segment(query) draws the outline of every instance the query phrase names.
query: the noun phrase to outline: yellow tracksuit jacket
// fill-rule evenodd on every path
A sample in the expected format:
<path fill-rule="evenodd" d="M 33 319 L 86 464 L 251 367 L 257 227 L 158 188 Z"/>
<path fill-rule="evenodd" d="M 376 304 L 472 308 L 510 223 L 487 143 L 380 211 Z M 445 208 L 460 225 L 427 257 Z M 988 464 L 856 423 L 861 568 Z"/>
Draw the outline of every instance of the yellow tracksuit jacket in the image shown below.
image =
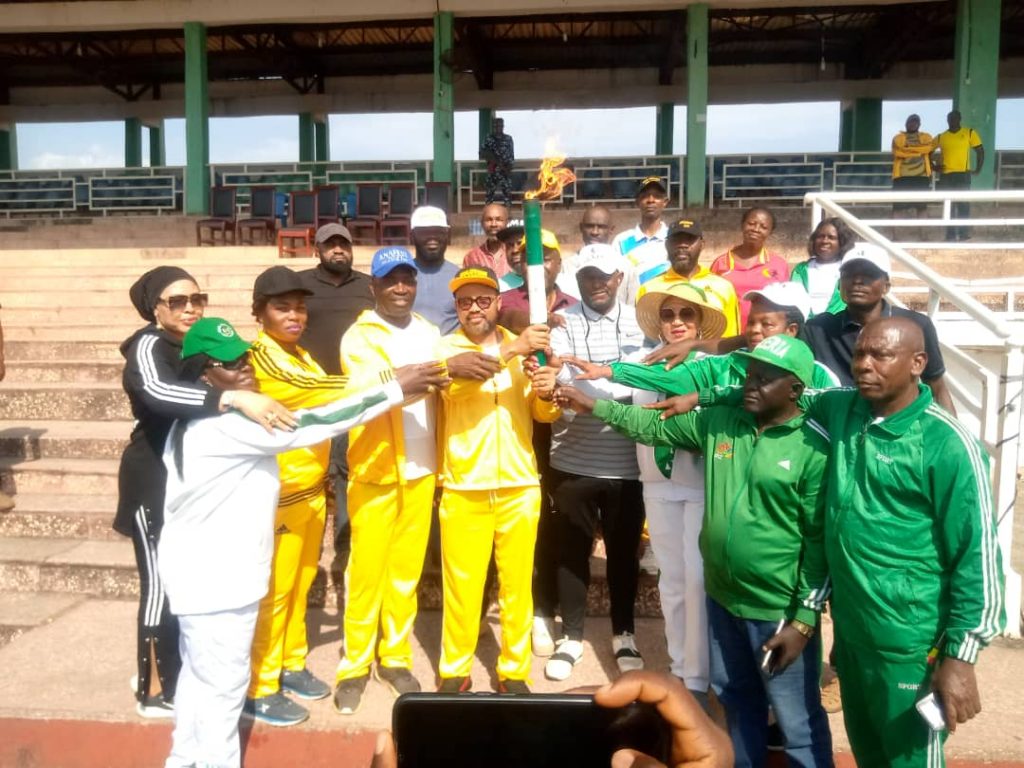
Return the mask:
<path fill-rule="evenodd" d="M 351 430 L 349 435 L 348 463 L 350 480 L 381 485 L 405 482 L 404 472 L 405 458 L 401 408 L 395 408 L 387 413 Z M 388 353 L 388 344 L 396 331 L 394 327 L 381 321 L 373 310 L 365 310 L 343 336 L 341 347 L 342 368 L 349 377 L 349 387 L 354 388 L 385 383 L 393 377 L 393 365 Z M 432 347 L 437 347 L 441 334 L 434 325 L 413 312 L 412 322 L 420 324 L 426 334 L 433 336 Z"/>
<path fill-rule="evenodd" d="M 338 399 L 348 383 L 347 377 L 327 375 L 301 346 L 297 357 L 285 351 L 273 338 L 260 331 L 250 353 L 250 357 L 260 391 L 290 409 L 315 407 Z M 330 445 L 329 441 L 321 444 L 280 454 L 278 460 L 281 485 L 279 507 L 285 507 L 315 495 L 322 490 L 328 473 Z"/>
<path fill-rule="evenodd" d="M 488 381 L 456 380 L 442 394 L 442 416 L 440 428 L 443 450 L 440 474 L 445 488 L 467 491 L 483 491 L 539 485 L 537 465 L 532 446 L 533 420 L 549 423 L 558 419 L 561 410 L 552 402 L 544 401 L 536 396 L 522 367 L 521 358 L 515 357 Z M 438 358 L 445 359 L 468 351 L 485 352 L 482 348 L 468 339 L 459 329 L 442 339 Z M 498 326 L 503 342 L 517 338 L 510 331 Z"/>

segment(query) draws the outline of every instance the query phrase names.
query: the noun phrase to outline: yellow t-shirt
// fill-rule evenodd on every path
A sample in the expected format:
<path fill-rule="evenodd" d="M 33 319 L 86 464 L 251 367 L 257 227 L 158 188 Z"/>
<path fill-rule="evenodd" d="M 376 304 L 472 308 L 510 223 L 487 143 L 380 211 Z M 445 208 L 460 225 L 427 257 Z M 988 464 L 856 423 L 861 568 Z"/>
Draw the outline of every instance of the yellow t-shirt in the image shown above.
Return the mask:
<path fill-rule="evenodd" d="M 954 133 L 948 130 L 940 134 L 935 140 L 935 146 L 941 151 L 942 173 L 966 172 L 971 170 L 970 155 L 970 149 L 981 146 L 982 142 L 977 132 L 973 129 L 963 127 Z"/>

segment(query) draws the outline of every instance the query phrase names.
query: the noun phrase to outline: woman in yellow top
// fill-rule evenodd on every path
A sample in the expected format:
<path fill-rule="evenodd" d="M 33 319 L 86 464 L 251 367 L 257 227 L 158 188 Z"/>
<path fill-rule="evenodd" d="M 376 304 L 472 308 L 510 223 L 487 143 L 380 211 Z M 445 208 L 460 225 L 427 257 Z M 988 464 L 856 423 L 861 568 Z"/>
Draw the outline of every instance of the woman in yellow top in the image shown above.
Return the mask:
<path fill-rule="evenodd" d="M 308 649 L 305 618 L 308 592 L 316 575 L 326 517 L 325 485 L 328 477 L 330 441 L 291 451 L 278 455 L 281 486 L 275 521 L 275 544 L 270 589 L 261 602 L 252 651 L 252 676 L 244 711 L 256 719 L 277 726 L 296 725 L 309 717 L 307 709 L 284 695 L 284 690 L 309 701 L 328 697 L 331 687 L 311 674 L 305 666 Z M 303 287 L 296 273 L 282 265 L 265 270 L 254 282 L 253 313 L 262 327 L 249 354 L 260 390 L 290 409 L 318 406 L 337 399 L 346 382 L 346 377 L 327 375 L 298 342 L 307 324 L 305 297 L 311 293 Z"/>

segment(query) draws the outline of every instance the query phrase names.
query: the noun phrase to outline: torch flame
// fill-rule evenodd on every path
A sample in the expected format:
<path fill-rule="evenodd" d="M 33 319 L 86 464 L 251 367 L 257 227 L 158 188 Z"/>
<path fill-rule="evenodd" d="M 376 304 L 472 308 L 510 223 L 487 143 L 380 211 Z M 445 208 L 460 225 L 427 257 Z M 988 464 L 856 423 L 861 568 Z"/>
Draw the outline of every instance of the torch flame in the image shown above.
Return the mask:
<path fill-rule="evenodd" d="M 551 156 L 543 159 L 538 176 L 540 185 L 538 189 L 525 192 L 524 199 L 533 199 L 548 200 L 558 197 L 566 185 L 575 181 L 576 177 L 571 169 L 559 166 L 566 160 L 565 156 Z"/>

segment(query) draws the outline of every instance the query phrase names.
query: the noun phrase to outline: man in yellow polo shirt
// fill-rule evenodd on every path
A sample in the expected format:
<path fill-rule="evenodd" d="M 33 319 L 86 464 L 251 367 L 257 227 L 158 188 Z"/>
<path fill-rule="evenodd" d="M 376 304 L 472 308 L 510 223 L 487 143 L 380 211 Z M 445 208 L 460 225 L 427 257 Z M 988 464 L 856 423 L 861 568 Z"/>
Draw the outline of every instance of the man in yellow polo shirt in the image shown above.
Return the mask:
<path fill-rule="evenodd" d="M 984 163 L 985 154 L 981 139 L 976 130 L 961 126 L 961 113 L 955 110 L 947 114 L 948 130 L 941 133 L 932 143 L 942 156 L 936 165 L 940 172 L 937 189 L 942 190 L 969 190 L 971 186 L 971 176 L 980 173 Z M 947 227 L 947 241 L 962 241 L 970 239 L 970 228 L 965 226 Z M 965 202 L 953 202 L 952 207 L 952 216 L 957 219 L 968 218 L 970 214 L 970 204 Z M 973 147 L 975 157 L 974 170 L 970 166 L 970 155 Z"/>
<path fill-rule="evenodd" d="M 739 303 L 735 290 L 730 282 L 699 264 L 699 257 L 704 244 L 701 225 L 697 222 L 686 219 L 679 219 L 670 226 L 665 245 L 667 253 L 668 267 L 658 275 L 647 280 L 639 280 L 636 289 L 632 292 L 636 299 L 659 284 L 686 281 L 702 289 L 710 302 L 724 313 L 727 321 L 723 337 L 734 336 L 740 334 L 740 320 Z"/>

